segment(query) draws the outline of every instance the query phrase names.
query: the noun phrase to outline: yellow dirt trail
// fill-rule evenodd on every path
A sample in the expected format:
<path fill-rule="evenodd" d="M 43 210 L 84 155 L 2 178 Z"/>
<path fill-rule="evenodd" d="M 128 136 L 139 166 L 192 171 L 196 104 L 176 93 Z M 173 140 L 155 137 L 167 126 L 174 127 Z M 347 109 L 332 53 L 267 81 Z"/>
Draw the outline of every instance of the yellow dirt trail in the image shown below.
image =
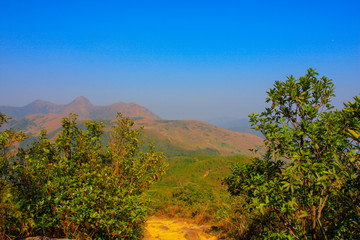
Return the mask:
<path fill-rule="evenodd" d="M 208 234 L 203 231 L 211 227 L 207 225 L 202 226 L 194 224 L 189 223 L 183 220 L 167 219 L 155 217 L 150 217 L 146 223 L 146 232 L 144 240 L 185 240 L 217 240 L 217 238 Z"/>

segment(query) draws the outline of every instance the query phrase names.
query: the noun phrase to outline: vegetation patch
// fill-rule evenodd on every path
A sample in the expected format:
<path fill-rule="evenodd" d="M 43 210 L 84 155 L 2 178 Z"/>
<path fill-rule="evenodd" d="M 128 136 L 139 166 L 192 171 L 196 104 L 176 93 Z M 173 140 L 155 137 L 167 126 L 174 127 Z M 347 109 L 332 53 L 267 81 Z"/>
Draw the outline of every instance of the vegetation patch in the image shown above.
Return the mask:
<path fill-rule="evenodd" d="M 119 114 L 107 145 L 103 146 L 101 139 L 104 124 L 101 122 L 85 121 L 85 129 L 79 128 L 76 121 L 76 114 L 62 120 L 62 130 L 54 142 L 50 142 L 45 130 L 41 132 L 38 140 L 34 140 L 32 146 L 25 150 L 11 148 L 15 143 L 24 140 L 26 136 L 21 132 L 6 130 L 0 133 L 0 239 L 19 239 L 29 236 L 61 237 L 81 239 L 140 239 L 143 234 L 143 230 L 147 209 L 147 202 L 141 194 L 164 173 L 165 167 L 162 154 L 155 151 L 152 145 L 145 151 L 139 150 L 144 143 L 139 139 L 142 129 L 132 129 L 134 122 L 127 118 L 124 118 Z M 6 115 L 0 114 L 0 126 L 7 121 Z"/>
<path fill-rule="evenodd" d="M 235 210 L 229 236 L 238 239 L 360 239 L 360 162 L 359 157 L 360 151 L 360 98 L 356 96 L 353 102 L 345 103 L 343 110 L 334 110 L 330 103 L 334 90 L 333 82 L 325 77 L 318 79 L 317 74 L 313 69 L 309 69 L 306 75 L 296 80 L 292 75 L 285 81 L 276 81 L 273 88 L 267 92 L 268 96 L 267 101 L 270 105 L 263 113 L 250 115 L 250 119 L 255 129 L 261 131 L 265 137 L 265 145 L 268 150 L 262 158 L 254 158 L 250 164 L 236 164 L 231 168 L 232 174 L 224 180 L 229 192 L 234 196 Z"/>
<path fill-rule="evenodd" d="M 221 185 L 221 179 L 225 176 L 230 174 L 230 166 L 236 162 L 246 163 L 251 161 L 249 157 L 241 156 L 222 157 L 218 156 L 198 155 L 193 156 L 179 157 L 170 157 L 167 161 L 169 165 L 168 171 L 164 174 L 160 181 L 150 187 L 146 193 L 151 200 L 151 213 L 161 216 L 176 217 L 192 219 L 198 223 L 212 223 L 218 225 L 226 221 L 231 213 L 231 199 L 224 186 Z"/>

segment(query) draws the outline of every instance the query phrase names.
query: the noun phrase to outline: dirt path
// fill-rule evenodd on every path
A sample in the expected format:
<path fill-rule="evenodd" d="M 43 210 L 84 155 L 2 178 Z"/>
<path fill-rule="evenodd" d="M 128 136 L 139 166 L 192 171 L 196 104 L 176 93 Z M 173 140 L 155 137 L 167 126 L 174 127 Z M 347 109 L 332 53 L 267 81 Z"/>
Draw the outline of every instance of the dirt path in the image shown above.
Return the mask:
<path fill-rule="evenodd" d="M 184 240 L 182 239 L 191 240 L 217 240 L 217 238 L 206 233 L 204 231 L 212 227 L 208 225 L 201 225 L 192 224 L 182 220 L 171 219 L 167 219 L 155 217 L 150 217 L 146 223 L 146 232 L 144 240 Z"/>

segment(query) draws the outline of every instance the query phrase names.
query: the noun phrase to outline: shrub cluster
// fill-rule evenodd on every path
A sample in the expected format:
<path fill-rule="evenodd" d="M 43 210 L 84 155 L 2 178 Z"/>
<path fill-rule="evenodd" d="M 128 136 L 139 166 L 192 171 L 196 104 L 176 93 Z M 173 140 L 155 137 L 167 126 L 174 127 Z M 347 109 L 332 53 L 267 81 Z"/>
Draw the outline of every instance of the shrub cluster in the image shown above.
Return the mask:
<path fill-rule="evenodd" d="M 22 238 L 28 236 L 64 237 L 82 239 L 141 239 L 146 211 L 146 202 L 141 195 L 144 189 L 154 182 L 163 174 L 165 167 L 162 154 L 155 151 L 152 145 L 146 153 L 139 150 L 143 143 L 140 137 L 143 129 L 133 129 L 134 122 L 118 113 L 116 123 L 113 128 L 110 140 L 106 146 L 102 146 L 101 141 L 104 126 L 102 122 L 85 121 L 85 131 L 78 127 L 75 115 L 70 114 L 69 118 L 64 118 L 62 122 L 62 130 L 53 143 L 46 135 L 46 131 L 42 131 L 39 138 L 27 150 L 15 148 L 14 143 L 22 141 L 26 136 L 21 132 L 16 132 L 10 129 L 0 132 L 0 239 L 7 239 Z M 1 114 L 0 126 L 7 122 L 6 115 Z"/>
<path fill-rule="evenodd" d="M 254 159 L 251 165 L 237 164 L 232 167 L 232 174 L 224 180 L 230 193 L 236 197 L 237 208 L 233 223 L 235 227 L 232 236 L 239 239 L 360 239 L 360 162 L 359 158 L 360 150 L 360 98 L 356 96 L 353 102 L 345 103 L 343 110 L 333 110 L 330 102 L 334 89 L 333 82 L 325 77 L 318 79 L 317 74 L 313 69 L 309 69 L 306 75 L 296 80 L 293 76 L 288 77 L 287 81 L 279 81 L 275 82 L 274 88 L 269 91 L 267 101 L 272 105 L 260 114 L 251 114 L 250 118 L 254 128 L 262 132 L 265 137 L 265 145 L 268 149 L 266 155 L 261 159 Z"/>

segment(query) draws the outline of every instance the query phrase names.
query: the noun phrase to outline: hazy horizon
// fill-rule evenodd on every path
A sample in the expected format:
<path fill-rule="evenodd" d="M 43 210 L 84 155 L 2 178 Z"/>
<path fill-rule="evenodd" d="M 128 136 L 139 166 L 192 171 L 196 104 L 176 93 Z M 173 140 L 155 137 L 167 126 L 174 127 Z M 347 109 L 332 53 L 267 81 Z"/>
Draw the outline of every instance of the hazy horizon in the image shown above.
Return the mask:
<path fill-rule="evenodd" d="M 359 1 L 304 1 L 297 3 L 285 1 L 260 1 L 251 3 L 239 1 L 170 1 L 136 1 L 128 2 L 62 1 L 58 3 L 43 1 L 18 1 L 0 3 L 0 106 L 23 106 L 37 99 L 60 104 L 68 104 L 79 96 L 85 96 L 95 105 L 107 105 L 117 102 L 133 102 L 146 108 L 165 119 L 190 119 L 208 121 L 212 119 L 244 119 L 249 113 L 264 111 L 266 91 L 273 86 L 274 80 L 284 80 L 291 74 L 297 77 L 304 75 L 309 67 L 315 68 L 320 75 L 333 79 L 336 97 L 332 103 L 340 109 L 342 102 L 351 100 L 353 96 L 360 94 L 360 17 L 358 13 L 360 6 Z"/>

